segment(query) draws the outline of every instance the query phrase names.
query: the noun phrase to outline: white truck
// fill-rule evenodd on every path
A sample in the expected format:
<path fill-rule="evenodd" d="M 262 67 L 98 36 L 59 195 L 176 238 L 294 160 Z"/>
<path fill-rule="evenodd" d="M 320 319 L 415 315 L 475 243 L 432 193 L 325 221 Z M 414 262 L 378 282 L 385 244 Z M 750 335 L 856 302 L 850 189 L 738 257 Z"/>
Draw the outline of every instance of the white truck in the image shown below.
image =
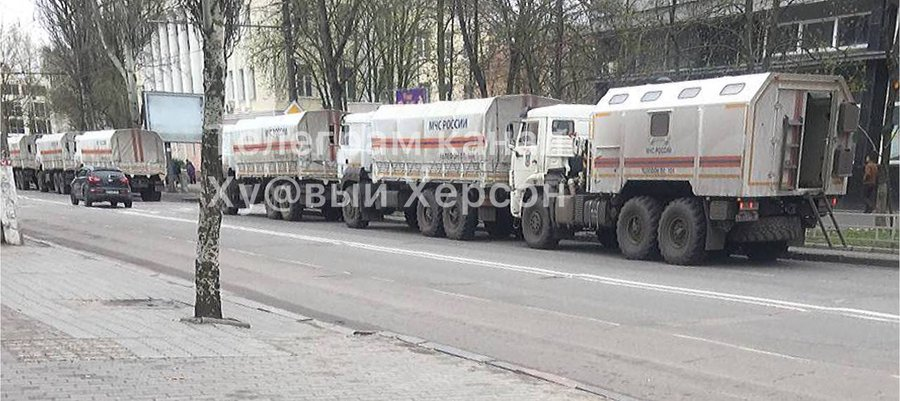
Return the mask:
<path fill-rule="evenodd" d="M 70 185 L 75 176 L 79 163 L 76 159 L 77 144 L 74 138 L 82 132 L 69 132 L 48 135 L 44 135 L 36 140 L 38 159 L 40 165 L 37 178 L 40 190 L 44 192 L 54 191 L 60 194 L 70 194 Z"/>
<path fill-rule="evenodd" d="M 332 193 L 338 182 L 336 159 L 338 148 L 338 134 L 342 113 L 334 110 L 317 110 L 298 113 L 241 120 L 223 130 L 223 158 L 227 174 L 232 176 L 234 180 L 227 190 L 232 206 L 225 208 L 224 213 L 232 215 L 237 214 L 238 210 L 256 203 L 264 203 L 268 219 L 301 220 L 303 212 L 307 208 L 319 210 L 326 220 L 333 221 L 340 219 L 340 207 L 336 204 L 337 194 Z M 316 203 L 316 199 L 323 199 L 325 203 Z"/>
<path fill-rule="evenodd" d="M 117 167 L 128 177 L 132 193 L 139 193 L 143 201 L 159 201 L 164 187 L 164 179 L 166 172 L 166 161 L 163 141 L 156 132 L 140 129 L 117 129 L 111 130 L 85 132 L 75 137 L 76 147 L 76 161 L 81 165 L 100 167 Z"/>
<path fill-rule="evenodd" d="M 36 188 L 39 188 L 38 184 L 37 175 L 39 164 L 37 160 L 36 145 L 37 136 L 33 135 L 17 134 L 8 134 L 9 158 L 13 168 L 15 185 L 20 190 L 30 190 L 33 183 Z"/>
<path fill-rule="evenodd" d="M 521 218 L 524 238 L 532 248 L 554 248 L 560 239 L 582 230 L 595 231 L 603 244 L 618 248 L 629 259 L 652 259 L 659 256 L 671 264 L 698 264 L 711 252 L 745 253 L 754 260 L 772 260 L 784 252 L 789 244 L 803 241 L 805 229 L 821 223 L 821 216 L 831 212 L 831 197 L 845 194 L 853 162 L 852 133 L 858 125 L 859 111 L 842 77 L 768 73 L 611 89 L 596 106 L 561 106 L 530 110 L 512 150 L 512 215 Z"/>
<path fill-rule="evenodd" d="M 465 240 L 473 238 L 480 219 L 491 236 L 506 237 L 514 230 L 508 204 L 509 151 L 505 144 L 515 136 L 521 120 L 529 109 L 560 103 L 556 100 L 530 95 L 511 95 L 488 98 L 409 105 L 385 105 L 370 113 L 345 118 L 346 145 L 342 150 L 342 188 L 346 195 L 343 208 L 343 217 L 347 226 L 354 228 L 364 228 L 371 222 L 396 211 L 403 211 L 408 224 L 427 236 Z M 465 207 L 464 197 L 470 197 L 473 190 L 487 194 L 472 208 Z M 438 202 L 441 195 L 457 196 L 458 201 Z M 449 188 L 456 189 L 449 194 L 435 192 Z"/>

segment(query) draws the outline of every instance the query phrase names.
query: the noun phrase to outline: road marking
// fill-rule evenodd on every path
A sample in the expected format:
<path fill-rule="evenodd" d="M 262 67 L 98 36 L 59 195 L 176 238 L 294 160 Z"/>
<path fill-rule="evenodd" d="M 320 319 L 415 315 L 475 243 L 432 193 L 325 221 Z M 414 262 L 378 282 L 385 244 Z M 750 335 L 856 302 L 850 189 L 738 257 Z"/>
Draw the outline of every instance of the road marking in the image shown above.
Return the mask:
<path fill-rule="evenodd" d="M 570 314 L 553 310 L 546 309 L 534 306 L 510 303 L 469 295 L 446 291 L 430 288 L 431 291 L 442 294 L 455 297 L 489 303 L 495 303 L 515 307 L 522 307 L 534 311 L 551 314 L 573 319 L 585 320 L 615 327 L 621 326 L 621 324 L 591 317 Z"/>
<path fill-rule="evenodd" d="M 647 290 L 743 304 L 769 307 L 800 312 L 814 311 L 834 314 L 847 317 L 896 324 L 900 323 L 900 315 L 854 308 L 836 307 L 722 292 L 628 280 L 583 273 L 573 273 L 548 269 L 427 252 L 329 238 L 283 232 L 222 223 L 222 227 L 227 229 L 295 239 L 315 243 L 323 243 L 399 255 L 418 257 L 428 259 L 517 272 L 548 277 L 560 277 L 614 286 Z M 119 213 L 149 218 L 186 223 L 196 225 L 196 220 L 175 217 L 155 215 L 129 210 L 115 210 Z M 64 204 L 65 203 L 43 200 L 39 201 Z"/>
<path fill-rule="evenodd" d="M 395 280 L 384 278 L 376 276 L 370 276 L 371 279 L 378 281 L 393 283 L 395 282 Z"/>
<path fill-rule="evenodd" d="M 790 355 L 748 347 L 699 337 L 679 334 L 671 334 L 674 336 L 680 338 L 703 342 L 750 352 L 792 360 L 809 361 L 808 359 L 803 358 Z"/>
<path fill-rule="evenodd" d="M 223 248 L 226 250 L 250 256 L 257 257 L 265 258 L 273 260 L 284 263 L 293 264 L 305 267 L 316 269 L 321 269 L 324 267 L 308 263 L 290 259 L 286 259 L 274 257 L 267 255 L 235 248 Z"/>

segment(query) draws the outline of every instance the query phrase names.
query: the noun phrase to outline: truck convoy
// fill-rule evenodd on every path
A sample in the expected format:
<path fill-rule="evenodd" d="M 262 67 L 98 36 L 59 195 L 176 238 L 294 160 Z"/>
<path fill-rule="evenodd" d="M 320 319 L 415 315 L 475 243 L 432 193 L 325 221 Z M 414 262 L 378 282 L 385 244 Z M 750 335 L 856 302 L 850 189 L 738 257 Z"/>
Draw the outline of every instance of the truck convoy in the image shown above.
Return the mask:
<path fill-rule="evenodd" d="M 517 222 L 529 247 L 551 248 L 580 231 L 594 232 L 605 246 L 617 248 L 629 259 L 663 259 L 670 264 L 700 264 L 711 254 L 742 253 L 757 261 L 777 258 L 789 245 L 804 241 L 805 229 L 821 223 L 836 196 L 845 194 L 853 163 L 852 133 L 858 125 L 859 111 L 842 77 L 771 73 L 609 89 L 597 105 L 573 105 L 527 94 L 416 105 L 385 105 L 372 112 L 345 115 L 339 136 L 334 133 L 338 112 L 328 111 L 314 119 L 310 113 L 245 120 L 226 130 L 232 153 L 228 162 L 241 185 L 263 184 L 266 190 L 250 198 L 254 204 L 266 199 L 303 199 L 290 191 L 330 191 L 337 180 L 342 194 L 340 215 L 332 202 L 322 212 L 330 221 L 342 217 L 349 228 L 362 228 L 392 212 L 402 212 L 408 224 L 427 236 L 472 239 L 480 220 L 491 237 L 509 237 Z M 298 220 L 304 204 L 265 202 L 268 217 Z M 327 139 L 297 135 L 305 128 L 309 133 L 326 132 Z M 302 153 L 307 142 L 328 144 Z"/>
<path fill-rule="evenodd" d="M 509 95 L 490 98 L 440 102 L 414 105 L 387 105 L 365 115 L 346 117 L 347 149 L 341 149 L 346 156 L 341 167 L 341 184 L 347 198 L 343 202 L 343 219 L 349 228 L 365 228 L 369 223 L 395 211 L 403 211 L 408 224 L 419 229 L 423 235 L 464 240 L 472 238 L 480 219 L 491 236 L 506 237 L 512 232 L 513 222 L 507 206 L 500 206 L 510 198 L 505 186 L 509 179 L 510 157 L 505 143 L 514 137 L 521 120 L 529 109 L 560 103 L 556 100 L 530 95 Z M 469 208 L 466 202 L 474 190 L 486 194 Z M 441 195 L 455 197 L 442 205 L 439 199 Z"/>
<path fill-rule="evenodd" d="M 743 252 L 753 259 L 771 260 L 786 250 L 789 243 L 802 242 L 806 228 L 812 228 L 831 207 L 826 196 L 844 195 L 853 159 L 851 134 L 858 125 L 859 111 L 842 77 L 768 73 L 611 89 L 593 109 L 581 106 L 559 106 L 530 110 L 513 147 L 511 213 L 522 220 L 522 234 L 530 247 L 553 248 L 559 240 L 582 230 L 596 231 L 601 243 L 616 247 L 629 259 L 662 258 L 671 264 L 698 264 L 711 252 Z"/>
<path fill-rule="evenodd" d="M 81 132 L 68 132 L 48 135 L 44 135 L 36 140 L 38 161 L 40 165 L 37 178 L 41 192 L 54 191 L 60 194 L 69 194 L 71 184 L 79 165 L 76 155 L 77 146 L 75 138 Z"/>
<path fill-rule="evenodd" d="M 75 137 L 76 153 L 76 159 L 79 165 L 98 167 L 117 167 L 127 176 L 132 192 L 139 193 L 143 201 L 159 201 L 164 186 L 163 181 L 166 171 L 166 160 L 163 142 L 159 135 L 154 132 L 140 129 L 119 129 L 87 132 Z"/>
<path fill-rule="evenodd" d="M 33 183 L 37 189 L 38 187 L 37 173 L 39 165 L 36 157 L 36 142 L 37 136 L 33 135 L 15 134 L 8 134 L 9 157 L 13 168 L 14 180 L 17 189 L 24 190 L 30 190 Z"/>
<path fill-rule="evenodd" d="M 240 208 L 264 202 L 268 219 L 301 220 L 303 210 L 307 208 L 317 208 L 328 221 L 336 221 L 341 217 L 340 208 L 333 200 L 338 199 L 338 194 L 332 192 L 338 182 L 336 159 L 338 148 L 338 134 L 342 112 L 329 110 L 322 110 L 275 116 L 268 116 L 242 120 L 223 129 L 223 164 L 235 181 L 227 188 L 232 205 L 223 211 L 234 216 Z M 318 205 L 308 202 L 314 196 L 327 201 Z"/>

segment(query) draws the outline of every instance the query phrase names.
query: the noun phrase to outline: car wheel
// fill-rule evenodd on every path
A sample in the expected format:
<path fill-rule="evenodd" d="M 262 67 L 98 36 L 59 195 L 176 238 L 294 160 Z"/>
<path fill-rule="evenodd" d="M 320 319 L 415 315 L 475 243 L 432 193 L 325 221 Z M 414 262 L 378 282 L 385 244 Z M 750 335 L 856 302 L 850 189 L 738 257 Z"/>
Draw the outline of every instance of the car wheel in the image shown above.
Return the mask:
<path fill-rule="evenodd" d="M 125 201 L 124 203 L 124 207 L 127 208 L 131 208 L 132 206 L 132 201 L 128 200 L 130 201 Z"/>

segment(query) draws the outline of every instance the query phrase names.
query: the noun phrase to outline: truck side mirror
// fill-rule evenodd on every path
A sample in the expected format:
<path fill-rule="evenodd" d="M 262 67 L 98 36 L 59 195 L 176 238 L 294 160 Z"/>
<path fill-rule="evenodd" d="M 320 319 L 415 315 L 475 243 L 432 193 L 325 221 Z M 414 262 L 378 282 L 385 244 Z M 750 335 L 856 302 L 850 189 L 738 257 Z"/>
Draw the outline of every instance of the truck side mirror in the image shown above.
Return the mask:
<path fill-rule="evenodd" d="M 521 155 L 517 150 L 514 144 L 514 142 L 507 142 L 506 145 L 507 147 L 515 156 L 520 157 Z"/>
<path fill-rule="evenodd" d="M 838 127 L 841 133 L 845 133 L 855 131 L 859 123 L 860 115 L 860 108 L 857 104 L 846 102 L 840 104 Z"/>

